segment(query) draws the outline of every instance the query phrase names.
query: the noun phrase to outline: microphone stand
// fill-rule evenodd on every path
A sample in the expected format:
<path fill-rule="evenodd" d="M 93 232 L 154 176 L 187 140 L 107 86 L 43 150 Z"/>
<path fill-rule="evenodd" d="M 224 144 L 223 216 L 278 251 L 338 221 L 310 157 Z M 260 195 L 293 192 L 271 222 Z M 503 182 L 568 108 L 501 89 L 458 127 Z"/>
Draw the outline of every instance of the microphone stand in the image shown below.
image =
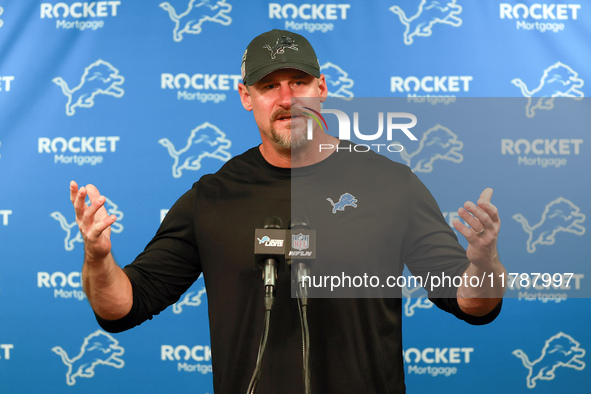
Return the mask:
<path fill-rule="evenodd" d="M 265 310 L 264 327 L 259 346 L 255 368 L 247 391 L 248 394 L 254 394 L 260 377 L 263 356 L 265 351 L 269 332 L 271 312 L 274 300 L 276 280 L 277 270 L 275 259 L 269 258 L 265 260 L 263 275 L 263 279 L 265 286 L 265 296 L 264 300 L 265 306 Z"/>
<path fill-rule="evenodd" d="M 305 394 L 311 394 L 309 361 L 310 355 L 310 339 L 307 314 L 308 296 L 308 286 L 304 278 L 310 278 L 310 264 L 316 257 L 316 235 L 315 231 L 310 229 L 308 218 L 304 215 L 295 215 L 290 224 L 290 229 L 292 233 L 292 246 L 296 251 L 291 250 L 289 255 L 293 257 L 292 263 L 295 263 L 296 277 L 296 292 L 301 326 L 302 338 L 303 375 Z M 305 243 L 296 247 L 293 243 L 293 239 L 298 231 L 302 232 L 298 235 L 306 239 Z"/>
<path fill-rule="evenodd" d="M 297 274 L 298 286 L 297 297 L 302 334 L 303 356 L 303 374 L 305 394 L 311 394 L 310 383 L 310 377 L 309 360 L 310 350 L 309 333 L 307 313 L 308 293 L 307 285 L 302 278 L 305 276 L 309 277 L 310 273 L 310 269 L 307 263 L 299 262 L 297 265 Z"/>

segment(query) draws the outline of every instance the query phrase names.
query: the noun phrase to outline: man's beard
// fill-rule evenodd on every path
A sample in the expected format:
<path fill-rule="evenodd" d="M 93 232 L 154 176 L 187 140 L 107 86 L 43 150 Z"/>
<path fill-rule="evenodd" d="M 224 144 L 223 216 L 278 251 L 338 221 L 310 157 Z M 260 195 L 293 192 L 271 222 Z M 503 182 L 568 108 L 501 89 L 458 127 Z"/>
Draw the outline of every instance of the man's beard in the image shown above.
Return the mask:
<path fill-rule="evenodd" d="M 282 149 L 294 150 L 303 147 L 308 142 L 307 137 L 306 121 L 303 115 L 300 111 L 294 111 L 292 108 L 292 111 L 279 111 L 272 116 L 271 126 L 271 130 L 270 130 L 273 141 L 279 145 Z M 282 132 L 278 131 L 274 126 L 274 121 L 286 115 L 293 116 L 297 116 L 297 119 L 292 120 L 290 130 Z M 295 120 L 296 125 L 293 124 Z"/>
<path fill-rule="evenodd" d="M 281 133 L 277 131 L 275 127 L 271 126 L 271 135 L 274 142 L 278 144 L 281 148 L 294 150 L 300 148 L 305 145 L 308 141 L 306 137 L 307 131 L 303 128 L 295 129 L 293 128 L 288 132 Z"/>

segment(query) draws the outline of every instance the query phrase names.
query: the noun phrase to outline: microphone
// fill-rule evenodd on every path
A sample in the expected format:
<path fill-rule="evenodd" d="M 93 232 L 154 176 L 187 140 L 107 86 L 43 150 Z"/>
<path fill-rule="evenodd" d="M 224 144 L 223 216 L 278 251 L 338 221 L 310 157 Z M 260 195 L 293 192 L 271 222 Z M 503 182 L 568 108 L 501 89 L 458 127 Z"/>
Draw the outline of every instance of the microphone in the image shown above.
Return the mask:
<path fill-rule="evenodd" d="M 267 294 L 274 294 L 275 290 L 277 271 L 284 271 L 285 261 L 285 246 L 286 230 L 284 230 L 281 218 L 274 216 L 270 216 L 265 219 L 264 229 L 255 229 L 254 253 L 255 255 L 255 266 L 263 268 L 263 280 Z"/>
<path fill-rule="evenodd" d="M 304 278 L 310 276 L 310 265 L 316 258 L 316 231 L 311 229 L 309 223 L 308 218 L 304 215 L 295 215 L 290 222 L 290 229 L 289 233 L 290 239 L 290 246 L 286 254 L 290 265 L 295 266 L 296 274 L 297 291 L 298 295 L 301 299 L 303 305 L 307 305 L 307 287 Z"/>
<path fill-rule="evenodd" d="M 263 229 L 255 229 L 255 236 L 254 248 L 255 260 L 255 266 L 264 268 L 266 259 L 275 259 L 279 268 L 283 271 L 285 263 L 285 246 L 286 230 L 284 230 L 282 220 L 277 216 L 270 216 L 266 218 Z"/>
<path fill-rule="evenodd" d="M 259 267 L 263 268 L 263 280 L 265 288 L 264 305 L 265 303 L 265 317 L 263 333 L 262 333 L 255 367 L 247 392 L 249 394 L 254 394 L 261 374 L 261 367 L 269 333 L 271 312 L 274 300 L 277 275 L 278 269 L 283 269 L 285 262 L 285 248 L 286 230 L 283 229 L 283 225 L 281 219 L 276 216 L 270 216 L 266 218 L 263 229 L 255 229 L 254 253 L 255 255 L 255 267 Z"/>
<path fill-rule="evenodd" d="M 291 240 L 290 247 L 286 253 L 286 257 L 290 263 L 296 260 L 312 260 L 316 259 L 316 231 L 311 229 L 309 223 L 308 218 L 304 215 L 295 215 L 290 222 L 289 229 L 291 230 L 289 233 Z"/>

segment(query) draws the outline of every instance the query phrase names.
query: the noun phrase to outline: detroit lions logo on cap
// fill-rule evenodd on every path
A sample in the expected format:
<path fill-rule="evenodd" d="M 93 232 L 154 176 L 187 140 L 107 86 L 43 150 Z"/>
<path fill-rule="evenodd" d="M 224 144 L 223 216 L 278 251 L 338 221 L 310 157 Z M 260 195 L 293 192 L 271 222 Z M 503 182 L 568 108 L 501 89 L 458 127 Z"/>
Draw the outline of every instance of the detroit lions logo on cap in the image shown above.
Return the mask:
<path fill-rule="evenodd" d="M 294 40 L 290 37 L 285 36 L 281 36 L 281 37 L 277 39 L 276 44 L 272 47 L 268 44 L 263 47 L 267 49 L 271 52 L 271 59 L 275 59 L 277 54 L 284 54 L 286 49 L 290 49 L 298 51 L 298 47 Z"/>

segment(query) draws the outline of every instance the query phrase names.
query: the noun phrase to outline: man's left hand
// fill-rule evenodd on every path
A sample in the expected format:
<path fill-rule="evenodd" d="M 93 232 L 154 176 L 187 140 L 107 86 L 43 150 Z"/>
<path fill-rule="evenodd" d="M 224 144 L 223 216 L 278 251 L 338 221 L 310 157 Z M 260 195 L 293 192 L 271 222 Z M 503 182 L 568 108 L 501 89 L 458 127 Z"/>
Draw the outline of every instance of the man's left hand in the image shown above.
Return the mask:
<path fill-rule="evenodd" d="M 471 227 L 468 227 L 456 219 L 453 223 L 454 228 L 466 238 L 469 244 L 467 251 L 467 256 L 470 262 L 480 268 L 485 270 L 492 264 L 498 261 L 497 244 L 497 240 L 500 228 L 500 220 L 497 208 L 491 202 L 491 198 L 494 191 L 490 188 L 486 188 L 481 194 L 476 204 L 468 200 L 464 206 L 458 209 L 458 215 Z"/>

